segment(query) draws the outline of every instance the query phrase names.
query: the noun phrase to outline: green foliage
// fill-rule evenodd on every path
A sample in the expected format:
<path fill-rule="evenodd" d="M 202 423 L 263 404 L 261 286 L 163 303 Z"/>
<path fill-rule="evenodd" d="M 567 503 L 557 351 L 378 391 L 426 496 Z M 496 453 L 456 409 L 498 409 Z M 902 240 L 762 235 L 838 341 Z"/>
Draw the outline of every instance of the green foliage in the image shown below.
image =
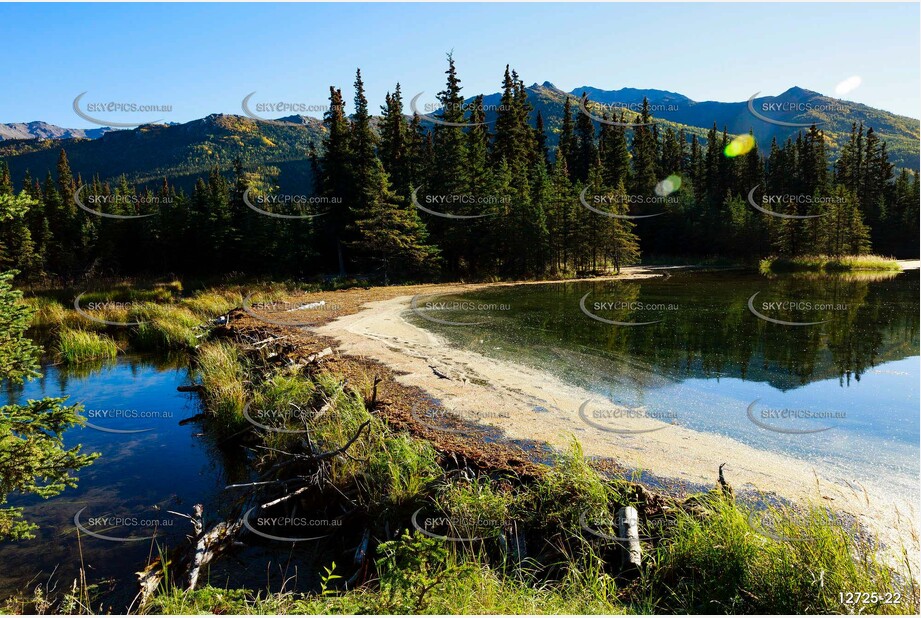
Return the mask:
<path fill-rule="evenodd" d="M 900 272 L 902 268 L 897 261 L 892 259 L 874 255 L 804 255 L 791 258 L 766 258 L 760 262 L 760 269 L 762 273 L 796 272 L 800 271 L 813 272 L 887 271 Z"/>
<path fill-rule="evenodd" d="M 665 594 L 658 602 L 659 611 L 686 613 L 725 613 L 742 614 L 775 613 L 804 614 L 849 613 L 848 607 L 840 602 L 839 592 L 868 591 L 900 593 L 902 603 L 890 606 L 865 607 L 865 611 L 884 613 L 909 613 L 916 611 L 917 599 L 910 582 L 896 578 L 890 568 L 876 561 L 872 548 L 865 545 L 854 531 L 830 519 L 825 509 L 812 509 L 799 515 L 774 508 L 771 518 L 777 522 L 773 534 L 791 540 L 774 540 L 752 525 L 753 515 L 726 499 L 719 493 L 711 493 L 704 499 L 704 516 L 687 512 L 678 513 L 663 542 L 657 546 L 645 584 Z"/>
<path fill-rule="evenodd" d="M 62 362 L 74 364 L 90 360 L 107 359 L 114 359 L 119 351 L 116 342 L 106 335 L 85 330 L 64 328 L 59 332 L 55 352 L 55 356 Z"/>
<path fill-rule="evenodd" d="M 244 426 L 246 422 L 242 414 L 246 399 L 245 381 L 246 377 L 244 361 L 235 345 L 221 341 L 207 342 L 199 347 L 195 359 L 201 382 L 204 389 L 206 403 L 209 411 L 216 422 L 216 427 L 219 432 L 232 433 Z"/>
<path fill-rule="evenodd" d="M 78 406 L 65 406 L 62 398 L 46 398 L 41 400 L 31 400 L 25 405 L 9 405 L 0 407 L 0 505 L 5 504 L 11 493 L 33 494 L 46 498 L 59 494 L 67 487 L 75 487 L 78 480 L 73 473 L 91 463 L 98 454 L 82 454 L 80 445 L 68 449 L 64 448 L 63 435 L 68 428 L 84 423 Z M 31 320 L 31 309 L 21 301 L 21 292 L 12 289 L 10 283 L 15 273 L 0 273 L 0 378 L 16 384 L 38 376 L 36 357 L 39 349 L 23 336 Z M 0 508 L 0 539 L 30 538 L 36 526 L 24 520 L 21 508 Z"/>

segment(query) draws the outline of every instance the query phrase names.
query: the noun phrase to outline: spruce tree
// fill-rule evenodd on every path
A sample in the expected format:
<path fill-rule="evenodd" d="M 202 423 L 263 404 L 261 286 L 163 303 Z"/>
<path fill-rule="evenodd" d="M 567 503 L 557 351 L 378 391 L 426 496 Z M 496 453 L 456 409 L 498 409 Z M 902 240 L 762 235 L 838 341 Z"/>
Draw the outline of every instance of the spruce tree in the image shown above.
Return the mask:
<path fill-rule="evenodd" d="M 642 195 L 646 196 L 653 195 L 655 187 L 658 181 L 657 176 L 657 144 L 649 124 L 652 118 L 650 113 L 648 99 L 644 98 L 640 118 L 640 126 L 634 127 L 633 148 L 633 192 L 637 195 Z"/>
<path fill-rule="evenodd" d="M 321 254 L 328 256 L 336 256 L 333 262 L 337 265 L 340 278 L 346 275 L 346 266 L 343 244 L 346 230 L 352 223 L 350 203 L 353 198 L 353 186 L 350 166 L 352 157 L 349 123 L 345 113 L 345 106 L 341 90 L 330 86 L 329 109 L 324 114 L 324 123 L 326 134 L 323 144 L 324 152 L 320 168 L 319 185 L 320 190 L 330 207 L 329 214 L 323 217 L 321 239 L 323 246 Z"/>

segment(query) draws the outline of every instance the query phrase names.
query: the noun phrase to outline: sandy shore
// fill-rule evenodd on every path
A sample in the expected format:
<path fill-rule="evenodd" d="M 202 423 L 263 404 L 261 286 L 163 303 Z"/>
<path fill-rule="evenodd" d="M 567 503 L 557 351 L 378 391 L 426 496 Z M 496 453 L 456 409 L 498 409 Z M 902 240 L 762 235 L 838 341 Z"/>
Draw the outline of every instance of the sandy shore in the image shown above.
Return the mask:
<path fill-rule="evenodd" d="M 644 419 L 620 419 L 618 427 L 646 430 L 661 425 L 661 430 L 635 434 L 616 434 L 591 427 L 579 417 L 579 407 L 587 400 L 602 403 L 594 394 L 566 383 L 545 372 L 454 347 L 436 335 L 405 320 L 414 293 L 433 294 L 473 290 L 481 285 L 436 285 L 395 291 L 399 296 L 369 301 L 356 313 L 344 315 L 310 331 L 339 340 L 341 352 L 376 359 L 400 374 L 399 382 L 421 388 L 459 416 L 500 429 L 511 439 L 536 440 L 564 449 L 574 436 L 581 442 L 586 455 L 612 458 L 626 467 L 693 484 L 714 485 L 719 464 L 727 461 L 726 476 L 737 489 L 777 494 L 800 503 L 820 504 L 849 513 L 897 550 L 904 543 L 918 565 L 917 505 L 908 497 L 892 495 L 884 489 L 851 483 L 840 472 L 792 457 L 757 449 L 727 437 Z M 640 278 L 661 275 L 661 269 L 632 269 L 619 278 Z"/>

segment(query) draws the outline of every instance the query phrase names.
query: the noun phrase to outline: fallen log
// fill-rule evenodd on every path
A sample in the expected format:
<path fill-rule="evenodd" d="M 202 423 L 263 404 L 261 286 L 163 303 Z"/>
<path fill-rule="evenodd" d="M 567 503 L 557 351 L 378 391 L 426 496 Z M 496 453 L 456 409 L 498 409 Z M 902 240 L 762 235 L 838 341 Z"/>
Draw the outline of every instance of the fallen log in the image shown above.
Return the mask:
<path fill-rule="evenodd" d="M 619 537 L 624 540 L 622 567 L 626 570 L 637 570 L 641 567 L 642 553 L 639 537 L 638 514 L 637 509 L 631 506 L 627 506 L 618 510 L 617 515 Z"/>
<path fill-rule="evenodd" d="M 177 548 L 165 556 L 166 565 L 159 556 L 146 566 L 144 570 L 137 573 L 140 587 L 139 599 L 141 608 L 145 606 L 159 587 L 165 573 L 169 573 L 173 581 L 184 581 L 185 590 L 193 590 L 197 584 L 201 568 L 209 563 L 220 553 L 233 543 L 243 526 L 242 519 L 219 522 L 207 531 L 204 530 L 203 505 L 195 504 L 192 515 L 171 511 L 169 513 L 188 519 L 192 523 L 194 534 L 190 539 L 190 546 Z"/>

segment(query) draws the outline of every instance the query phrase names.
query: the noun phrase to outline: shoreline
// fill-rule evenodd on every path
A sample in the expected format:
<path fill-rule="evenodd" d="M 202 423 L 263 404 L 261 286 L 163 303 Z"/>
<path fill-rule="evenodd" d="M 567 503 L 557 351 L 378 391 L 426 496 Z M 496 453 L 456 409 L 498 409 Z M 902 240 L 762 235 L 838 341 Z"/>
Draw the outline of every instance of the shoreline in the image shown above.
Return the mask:
<path fill-rule="evenodd" d="M 341 353 L 374 359 L 393 370 L 399 383 L 422 390 L 460 418 L 500 430 L 505 440 L 542 442 L 561 450 L 575 437 L 581 443 L 586 456 L 615 461 L 618 465 L 681 484 L 713 486 L 720 463 L 727 462 L 726 477 L 738 492 L 774 495 L 797 503 L 823 505 L 851 516 L 863 527 L 873 532 L 889 549 L 890 557 L 900 561 L 903 544 L 915 566 L 919 563 L 916 507 L 910 496 L 892 494 L 881 487 L 850 483 L 830 467 L 749 446 L 732 438 L 650 420 L 624 419 L 626 429 L 649 429 L 651 423 L 661 425 L 663 430 L 630 435 L 614 434 L 590 427 L 578 417 L 579 406 L 586 400 L 599 400 L 592 392 L 569 384 L 543 371 L 456 348 L 437 335 L 410 323 L 403 317 L 415 293 L 445 294 L 491 287 L 521 285 L 516 283 L 411 286 L 392 289 L 395 296 L 366 300 L 352 313 L 334 317 L 322 325 L 305 328 L 312 333 L 335 340 Z M 638 279 L 658 276 L 669 267 L 649 268 L 635 267 L 612 279 Z M 906 268 L 917 268 L 917 261 Z"/>

